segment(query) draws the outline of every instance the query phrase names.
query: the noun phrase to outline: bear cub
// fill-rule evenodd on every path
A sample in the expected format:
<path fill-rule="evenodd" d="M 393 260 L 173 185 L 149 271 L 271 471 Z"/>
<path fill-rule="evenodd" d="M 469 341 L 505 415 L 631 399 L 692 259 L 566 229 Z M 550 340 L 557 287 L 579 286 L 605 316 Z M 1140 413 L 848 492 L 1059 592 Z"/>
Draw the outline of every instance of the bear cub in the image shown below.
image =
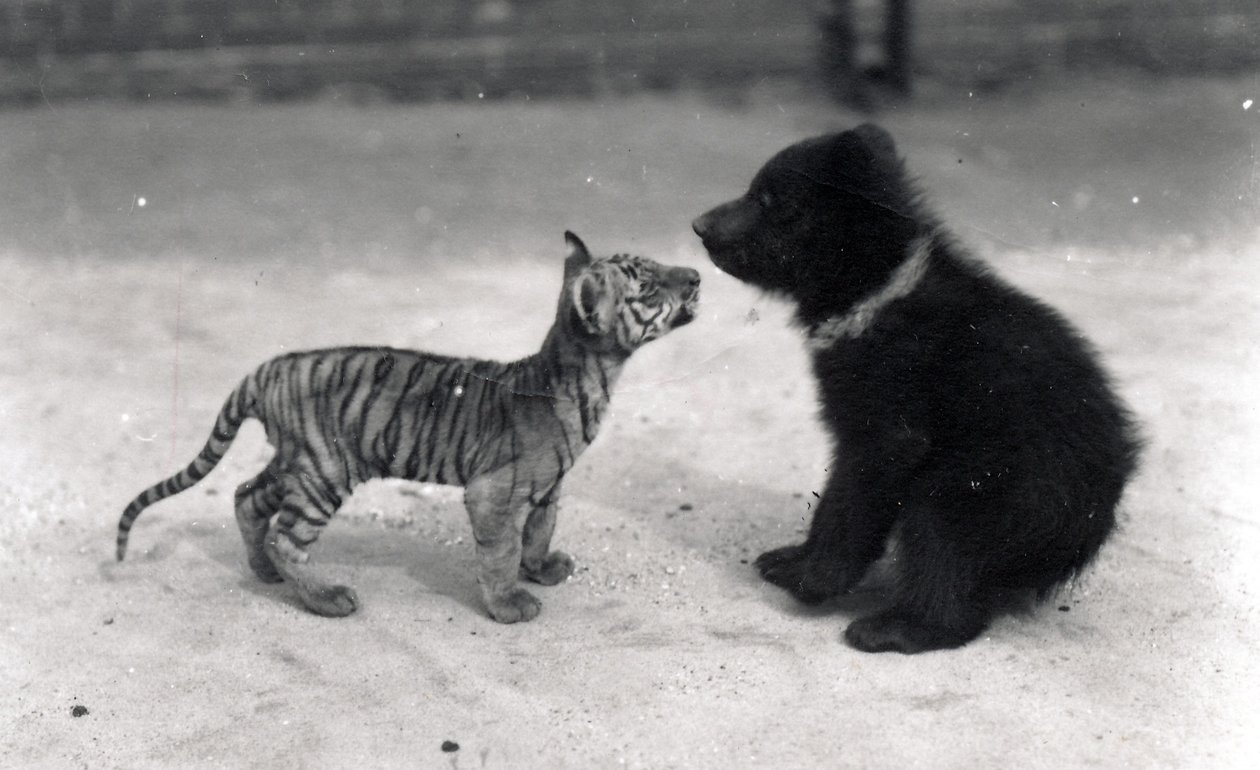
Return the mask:
<path fill-rule="evenodd" d="M 852 622 L 845 631 L 846 642 L 860 650 L 910 653 L 962 646 L 983 632 L 995 612 L 1026 596 L 1042 599 L 1087 565 L 1113 530 L 1117 503 L 1136 466 L 1140 447 L 1135 422 L 1113 391 L 1093 349 L 1058 313 L 991 274 L 955 244 L 922 203 L 887 132 L 869 123 L 848 131 L 802 141 L 779 152 L 762 167 L 743 196 L 704 213 L 692 225 L 714 263 L 730 275 L 790 299 L 808 340 L 824 423 L 835 441 L 828 477 L 804 543 L 769 550 L 755 561 L 761 576 L 810 605 L 847 592 L 859 582 L 893 536 L 897 576 L 887 608 Z"/>

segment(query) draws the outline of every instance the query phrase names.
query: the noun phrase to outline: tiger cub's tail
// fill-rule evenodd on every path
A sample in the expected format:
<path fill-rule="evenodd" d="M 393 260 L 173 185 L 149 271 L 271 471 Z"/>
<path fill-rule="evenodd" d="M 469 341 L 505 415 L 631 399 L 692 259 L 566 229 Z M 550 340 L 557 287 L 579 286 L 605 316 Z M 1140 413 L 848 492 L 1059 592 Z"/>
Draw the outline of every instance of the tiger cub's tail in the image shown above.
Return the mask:
<path fill-rule="evenodd" d="M 116 556 L 118 561 L 124 560 L 128 542 L 129 532 L 137 518 L 144 509 L 161 500 L 190 488 L 203 478 L 217 465 L 233 442 L 243 421 L 249 416 L 253 400 L 252 395 L 252 377 L 246 379 L 228 398 L 218 414 L 214 428 L 198 456 L 180 472 L 144 490 L 128 504 L 121 516 L 118 525 Z"/>

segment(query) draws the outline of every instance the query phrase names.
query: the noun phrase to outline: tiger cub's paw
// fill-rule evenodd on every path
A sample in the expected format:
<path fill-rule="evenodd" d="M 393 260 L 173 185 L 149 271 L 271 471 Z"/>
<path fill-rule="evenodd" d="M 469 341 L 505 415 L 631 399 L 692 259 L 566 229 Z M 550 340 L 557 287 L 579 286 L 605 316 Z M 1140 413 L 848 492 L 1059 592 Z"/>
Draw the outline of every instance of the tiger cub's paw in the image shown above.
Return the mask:
<path fill-rule="evenodd" d="M 343 585 L 320 586 L 313 590 L 299 591 L 299 596 L 306 607 L 314 613 L 329 617 L 343 617 L 351 614 L 357 610 L 359 602 L 356 593 L 353 588 Z"/>
<path fill-rule="evenodd" d="M 488 610 L 493 619 L 501 623 L 511 623 L 529 621 L 536 617 L 541 609 L 541 603 L 534 596 L 524 589 L 517 588 L 500 597 L 491 597 L 488 602 Z"/>
<path fill-rule="evenodd" d="M 532 581 L 545 586 L 551 586 L 562 582 L 572 575 L 575 569 L 575 563 L 572 557 L 561 551 L 553 551 L 539 564 L 533 567 L 523 564 L 521 570 L 522 575 Z"/>
<path fill-rule="evenodd" d="M 262 549 L 250 554 L 248 559 L 249 565 L 257 577 L 264 582 L 269 583 L 277 583 L 283 581 L 283 577 L 277 569 L 271 559 Z"/>

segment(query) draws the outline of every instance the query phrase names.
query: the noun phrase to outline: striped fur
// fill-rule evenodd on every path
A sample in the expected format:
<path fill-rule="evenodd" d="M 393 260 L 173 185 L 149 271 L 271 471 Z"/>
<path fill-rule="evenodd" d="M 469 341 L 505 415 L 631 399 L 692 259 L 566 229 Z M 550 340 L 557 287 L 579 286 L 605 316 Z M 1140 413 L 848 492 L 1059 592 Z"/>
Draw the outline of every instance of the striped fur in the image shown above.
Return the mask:
<path fill-rule="evenodd" d="M 578 238 L 566 232 L 570 250 L 556 320 L 538 353 L 510 364 L 379 347 L 334 348 L 282 355 L 259 366 L 229 395 L 199 456 L 180 472 L 143 491 L 125 508 L 118 525 L 117 559 L 124 559 L 130 530 L 144 508 L 197 484 L 221 460 L 246 418 L 259 419 L 277 452 L 265 470 L 236 490 L 236 514 L 252 569 L 264 581 L 291 581 L 306 607 L 319 614 L 339 616 L 355 611 L 357 598 L 350 587 L 329 585 L 311 570 L 307 550 L 354 487 L 365 480 L 389 477 L 462 486 L 477 545 L 479 582 L 491 616 L 503 622 L 531 619 L 539 612 L 539 602 L 515 583 L 520 575 L 548 586 L 566 579 L 574 567 L 570 556 L 549 549 L 561 479 L 595 437 L 613 385 L 626 359 L 636 348 L 693 319 L 699 280 L 697 272 L 623 254 L 594 261 Z"/>

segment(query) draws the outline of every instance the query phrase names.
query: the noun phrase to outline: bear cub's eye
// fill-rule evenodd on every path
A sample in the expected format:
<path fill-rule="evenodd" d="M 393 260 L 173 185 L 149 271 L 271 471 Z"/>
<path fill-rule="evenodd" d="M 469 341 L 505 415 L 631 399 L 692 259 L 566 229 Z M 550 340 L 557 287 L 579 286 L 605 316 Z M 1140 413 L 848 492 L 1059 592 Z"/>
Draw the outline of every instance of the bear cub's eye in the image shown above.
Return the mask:
<path fill-rule="evenodd" d="M 763 189 L 757 193 L 756 198 L 757 202 L 762 208 L 767 209 L 772 208 L 775 201 L 774 195 L 767 189 Z"/>

